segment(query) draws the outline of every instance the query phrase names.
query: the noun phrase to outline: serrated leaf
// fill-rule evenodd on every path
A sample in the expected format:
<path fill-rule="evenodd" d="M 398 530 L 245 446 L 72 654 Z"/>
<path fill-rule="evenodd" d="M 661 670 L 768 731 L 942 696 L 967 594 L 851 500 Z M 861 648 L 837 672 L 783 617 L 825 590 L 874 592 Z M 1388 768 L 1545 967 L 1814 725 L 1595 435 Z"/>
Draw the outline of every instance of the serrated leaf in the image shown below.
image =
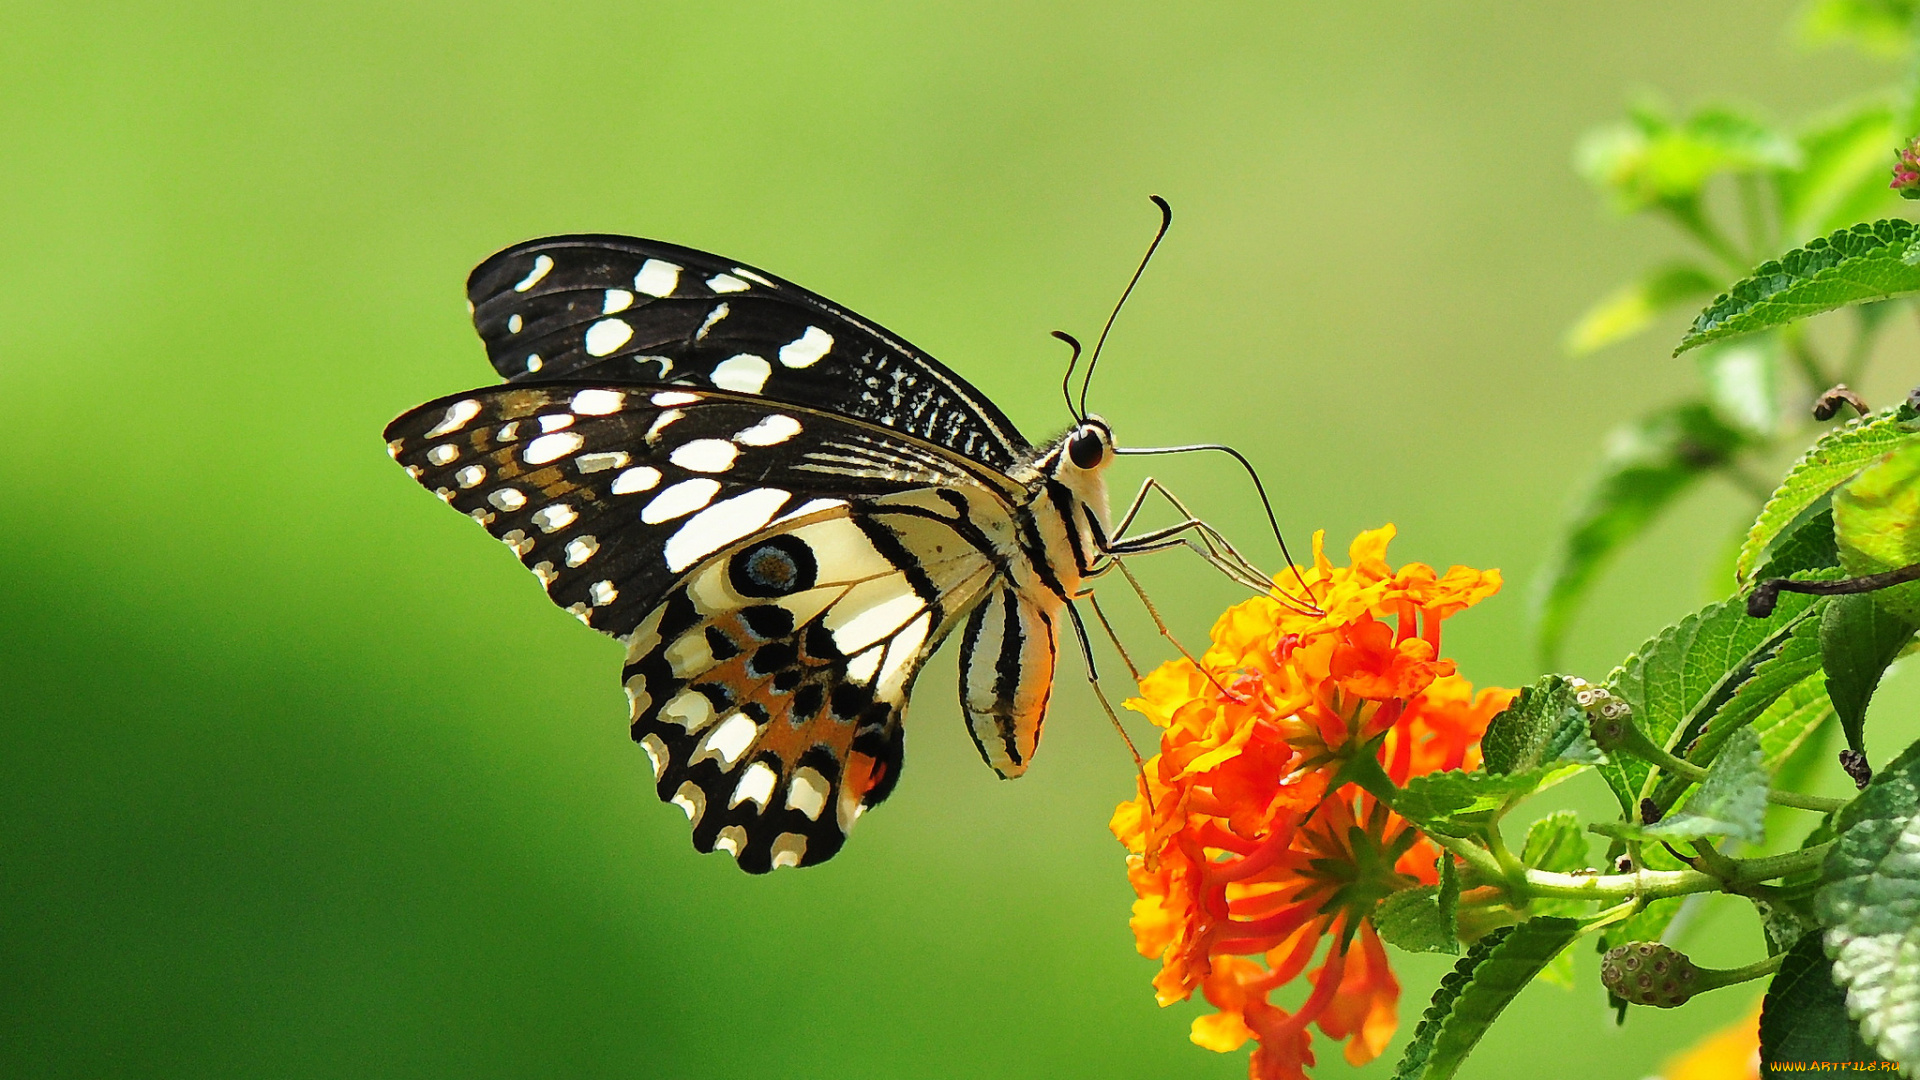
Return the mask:
<path fill-rule="evenodd" d="M 1752 580 L 1763 581 L 1774 578 L 1788 578 L 1798 573 L 1839 567 L 1838 547 L 1834 537 L 1830 500 L 1822 495 L 1761 552 L 1762 562 Z"/>
<path fill-rule="evenodd" d="M 1553 780 L 1565 768 L 1548 766 L 1511 774 L 1454 770 L 1413 777 L 1403 786 L 1392 804 L 1396 811 L 1423 830 L 1445 836 L 1465 837 L 1475 835 L 1512 800 L 1535 792 Z"/>
<path fill-rule="evenodd" d="M 1627 121 L 1590 132 L 1576 148 L 1576 167 L 1589 181 L 1611 193 L 1616 207 L 1624 213 L 1657 206 L 1695 200 L 1712 177 L 1799 167 L 1802 151 L 1794 140 L 1756 118 L 1726 106 L 1705 106 L 1683 120 L 1675 120 L 1650 103 L 1632 109 Z"/>
<path fill-rule="evenodd" d="M 1783 593 L 1773 615 L 1764 620 L 1747 616 L 1744 601 L 1738 598 L 1709 605 L 1649 640 L 1610 675 L 1609 689 L 1631 707 L 1636 725 L 1653 743 L 1681 754 L 1762 663 L 1775 654 L 1814 601 L 1804 594 Z M 1627 754 L 1616 754 L 1599 770 L 1617 796 L 1628 819 L 1636 821 L 1651 766 Z"/>
<path fill-rule="evenodd" d="M 1762 265 L 1705 308 L 1675 350 L 1675 355 L 1717 339 L 1769 329 L 1846 305 L 1908 295 L 1920 290 L 1920 267 L 1906 261 L 1907 251 L 1920 236 L 1920 226 L 1902 219 L 1891 218 L 1841 229 Z"/>
<path fill-rule="evenodd" d="M 1885 670 L 1920 628 L 1902 613 L 1890 611 L 1875 593 L 1832 596 L 1822 614 L 1820 636 L 1826 691 L 1837 714 L 1850 749 L 1864 751 L 1864 725 L 1866 710 Z"/>
<path fill-rule="evenodd" d="M 1643 532 L 1656 516 L 1692 485 L 1747 445 L 1747 437 L 1718 418 L 1706 403 L 1690 402 L 1664 408 L 1612 433 L 1596 473 L 1565 527 L 1561 543 L 1535 594 L 1537 638 L 1546 666 L 1550 666 L 1580 601 L 1613 555 Z"/>
<path fill-rule="evenodd" d="M 1761 1071 L 1763 1077 L 1792 1075 L 1805 1071 L 1808 1063 L 1854 1063 L 1880 1060 L 1859 1036 L 1847 1012 L 1844 993 L 1834 980 L 1832 966 L 1821 947 L 1819 933 L 1804 934 L 1785 954 L 1780 968 L 1769 984 L 1759 1024 Z M 1791 1068 L 1774 1067 L 1791 1064 Z"/>
<path fill-rule="evenodd" d="M 1769 769 L 1779 769 L 1800 747 L 1833 713 L 1831 701 L 1826 691 L 1824 674 L 1817 672 L 1780 695 L 1750 726 L 1760 736 L 1764 758 Z M 1785 777 L 1779 777 L 1782 787 L 1793 787 Z"/>
<path fill-rule="evenodd" d="M 1846 989 L 1846 1006 L 1862 1037 L 1877 1053 L 1910 1071 L 1920 1065 L 1920 860 L 1915 857 L 1913 836 L 1920 835 L 1920 742 L 1880 769 L 1866 789 L 1835 816 L 1834 829 L 1839 837 L 1823 865 L 1828 884 L 1817 894 L 1816 913 L 1827 930 L 1824 944 L 1837 981 Z"/>
<path fill-rule="evenodd" d="M 1660 314 L 1691 301 L 1715 295 L 1723 283 L 1696 264 L 1688 262 L 1675 262 L 1658 267 L 1604 297 L 1580 317 L 1565 335 L 1564 347 L 1571 356 L 1583 356 L 1639 333 L 1647 328 Z"/>
<path fill-rule="evenodd" d="M 1523 848 L 1522 861 L 1529 867 L 1559 873 L 1573 873 L 1592 868 L 1587 834 L 1577 814 L 1571 811 L 1559 811 L 1531 823 Z M 1586 901 L 1552 898 L 1538 898 L 1532 901 L 1531 909 L 1535 914 L 1573 917 L 1581 914 L 1587 907 Z"/>
<path fill-rule="evenodd" d="M 1481 740 L 1484 767 L 1489 773 L 1518 773 L 1549 766 L 1597 765 L 1606 760 L 1589 735 L 1586 713 L 1576 698 L 1577 690 L 1565 676 L 1547 675 L 1530 687 L 1523 688 L 1506 710 L 1491 720 Z"/>
<path fill-rule="evenodd" d="M 1452 856 L 1443 853 L 1439 860 L 1440 884 L 1412 888 L 1393 893 L 1380 903 L 1371 917 L 1375 929 L 1386 943 L 1411 952 L 1435 952 L 1453 955 L 1461 953 L 1456 923 L 1459 888 L 1458 877 L 1453 868 Z"/>
<path fill-rule="evenodd" d="M 1785 694 L 1814 677 L 1821 669 L 1820 625 L 1818 618 L 1808 617 L 1798 621 L 1770 657 L 1754 666 L 1752 675 L 1740 684 L 1729 699 L 1714 715 L 1693 752 L 1695 756 L 1711 760 L 1731 733 L 1756 722 Z"/>
<path fill-rule="evenodd" d="M 1742 727 L 1731 734 L 1709 768 L 1707 775 L 1681 808 L 1652 825 L 1628 825 L 1613 834 L 1647 840 L 1676 842 L 1724 836 L 1755 844 L 1763 843 L 1768 784 L 1759 737 L 1749 728 Z"/>
<path fill-rule="evenodd" d="M 1920 435 L 1909 435 L 1862 469 L 1860 473 L 1834 491 L 1832 498 L 1836 540 L 1842 568 L 1851 576 L 1878 574 L 1920 563 Z M 1910 582 L 1875 592 L 1875 599 L 1880 608 L 1920 624 L 1920 582 Z"/>
<path fill-rule="evenodd" d="M 1778 426 L 1779 371 L 1781 350 L 1778 335 L 1762 333 L 1716 343 L 1695 352 L 1695 360 L 1707 389 L 1707 398 L 1718 417 L 1730 426 L 1756 439 L 1771 438 Z"/>
<path fill-rule="evenodd" d="M 1515 996 L 1580 933 L 1578 921 L 1538 916 L 1516 926 L 1495 931 L 1480 940 L 1443 980 L 1394 1072 L 1394 1080 L 1446 1080 L 1455 1075 L 1481 1037 Z"/>
<path fill-rule="evenodd" d="M 1902 424 L 1913 417 L 1912 411 L 1903 406 L 1849 422 L 1822 435 L 1794 465 L 1762 509 L 1743 546 L 1735 572 L 1745 582 L 1768 544 L 1821 498 L 1911 433 Z"/>
<path fill-rule="evenodd" d="M 1892 153 L 1902 133 L 1896 130 L 1893 109 L 1887 101 L 1876 99 L 1857 103 L 1839 114 L 1814 124 L 1797 136 L 1804 162 L 1799 169 L 1782 172 L 1775 177 L 1783 231 L 1789 235 L 1823 234 L 1873 215 L 1895 201 L 1886 181 Z"/>

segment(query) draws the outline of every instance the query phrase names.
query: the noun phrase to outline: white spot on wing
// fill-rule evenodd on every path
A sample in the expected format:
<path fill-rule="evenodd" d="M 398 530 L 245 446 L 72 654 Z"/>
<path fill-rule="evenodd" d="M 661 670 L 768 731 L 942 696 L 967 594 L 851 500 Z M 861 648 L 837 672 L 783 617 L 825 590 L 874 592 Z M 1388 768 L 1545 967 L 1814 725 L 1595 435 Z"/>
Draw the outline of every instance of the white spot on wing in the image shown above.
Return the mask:
<path fill-rule="evenodd" d="M 524 494 L 517 489 L 510 487 L 505 487 L 492 492 L 488 497 L 488 501 L 498 509 L 509 512 L 517 510 L 526 505 L 527 500 Z"/>
<path fill-rule="evenodd" d="M 876 645 L 850 660 L 846 669 L 846 677 L 849 682 L 862 685 L 871 682 L 882 660 L 883 648 Z"/>
<path fill-rule="evenodd" d="M 601 357 L 611 354 L 627 342 L 633 335 L 632 327 L 626 321 L 616 318 L 604 318 L 590 325 L 584 336 L 584 348 L 589 355 Z"/>
<path fill-rule="evenodd" d="M 670 755 L 665 743 L 656 734 L 650 733 L 640 739 L 640 744 L 646 752 L 656 780 L 660 777 L 670 760 Z"/>
<path fill-rule="evenodd" d="M 717 835 L 714 842 L 714 849 L 724 851 L 737 859 L 741 851 L 746 845 L 748 838 L 744 827 L 739 825 L 730 825 L 722 828 Z"/>
<path fill-rule="evenodd" d="M 825 805 L 831 788 L 821 773 L 809 766 L 804 766 L 795 771 L 789 786 L 786 807 L 799 811 L 810 820 L 817 820 Z"/>
<path fill-rule="evenodd" d="M 543 433 L 557 431 L 570 427 L 576 418 L 572 415 L 567 413 L 541 415 L 538 419 L 540 428 Z"/>
<path fill-rule="evenodd" d="M 757 273 L 743 267 L 736 267 L 732 269 L 732 274 L 770 288 L 775 287 L 772 281 Z"/>
<path fill-rule="evenodd" d="M 833 345 L 833 338 L 819 327 L 809 326 L 799 338 L 781 348 L 778 358 L 783 365 L 792 368 L 807 368 L 826 355 Z"/>
<path fill-rule="evenodd" d="M 658 415 L 650 426 L 644 437 L 649 444 L 656 442 L 664 430 L 670 425 L 684 417 L 684 411 L 679 409 L 668 409 Z"/>
<path fill-rule="evenodd" d="M 684 810 L 691 824 L 697 824 L 705 809 L 705 792 L 690 780 L 682 784 L 670 801 Z"/>
<path fill-rule="evenodd" d="M 482 407 L 477 400 L 467 399 L 455 403 L 449 406 L 442 420 L 425 434 L 427 439 L 438 438 L 462 428 L 480 413 Z"/>
<path fill-rule="evenodd" d="M 618 596 L 618 590 L 610 580 L 601 580 L 593 584 L 589 589 L 591 605 L 597 607 L 606 606 L 612 603 Z"/>
<path fill-rule="evenodd" d="M 503 443 L 515 441 L 517 435 L 518 421 L 513 421 L 501 426 L 496 434 L 496 441 Z"/>
<path fill-rule="evenodd" d="M 683 481 L 670 486 L 655 496 L 641 512 L 642 523 L 657 524 L 689 514 L 706 506 L 722 486 L 716 481 L 705 477 Z"/>
<path fill-rule="evenodd" d="M 729 306 L 723 301 L 712 309 L 696 333 L 695 340 L 699 341 L 704 339 L 713 326 L 726 317 L 729 312 Z"/>
<path fill-rule="evenodd" d="M 713 721 L 714 715 L 712 704 L 705 694 L 693 689 L 684 689 L 664 705 L 660 714 L 660 719 L 681 725 L 689 734 L 700 731 Z"/>
<path fill-rule="evenodd" d="M 477 465 L 469 465 L 459 470 L 455 475 L 456 482 L 464 489 L 474 487 L 485 480 L 487 474 L 484 467 Z"/>
<path fill-rule="evenodd" d="M 646 466 L 639 466 L 625 471 L 615 478 L 610 488 L 610 494 L 621 495 L 647 491 L 656 486 L 661 478 L 661 474 L 657 469 Z"/>
<path fill-rule="evenodd" d="M 751 802 L 764 812 L 779 777 L 765 761 L 757 761 L 745 770 L 729 801 L 729 808 L 737 807 L 743 802 Z"/>
<path fill-rule="evenodd" d="M 525 366 L 526 371 L 530 373 L 540 371 L 543 365 L 543 359 L 537 354 L 530 354 L 526 359 Z"/>
<path fill-rule="evenodd" d="M 731 468 L 739 453 L 739 447 L 725 439 L 694 439 L 676 448 L 670 455 L 669 460 L 675 465 L 692 472 L 721 473 Z"/>
<path fill-rule="evenodd" d="M 635 298 L 632 292 L 622 289 L 608 289 L 605 293 L 602 314 L 614 314 L 625 310 L 631 307 Z"/>
<path fill-rule="evenodd" d="M 922 613 L 897 634 L 887 646 L 886 656 L 875 683 L 875 693 L 878 698 L 889 701 L 899 701 L 907 677 L 930 631 L 930 613 Z"/>
<path fill-rule="evenodd" d="M 576 457 L 574 463 L 578 471 L 583 474 L 588 474 L 625 466 L 629 460 L 629 454 L 620 451 L 583 454 Z"/>
<path fill-rule="evenodd" d="M 586 535 L 570 540 L 564 548 L 565 561 L 569 567 L 578 567 L 589 561 L 599 549 L 597 537 Z"/>
<path fill-rule="evenodd" d="M 567 503 L 554 503 L 543 507 L 530 516 L 533 523 L 546 533 L 551 533 L 567 526 L 577 519 L 577 512 Z"/>
<path fill-rule="evenodd" d="M 682 269 L 680 266 L 657 259 L 648 259 L 643 263 L 634 280 L 634 286 L 637 291 L 656 297 L 665 297 L 671 295 L 677 286 L 679 275 Z"/>
<path fill-rule="evenodd" d="M 753 490 L 712 505 L 701 511 L 680 528 L 666 543 L 664 554 L 669 570 L 678 573 L 716 551 L 764 527 L 791 496 L 780 489 L 763 488 Z"/>
<path fill-rule="evenodd" d="M 513 286 L 513 291 L 522 293 L 526 292 L 539 282 L 550 272 L 554 265 L 552 258 L 544 254 L 536 255 L 531 271 L 519 282 Z"/>
<path fill-rule="evenodd" d="M 710 378 L 716 388 L 742 393 L 759 393 L 772 373 L 772 367 L 763 357 L 744 353 L 733 356 L 716 366 Z"/>
<path fill-rule="evenodd" d="M 722 273 L 714 276 L 706 281 L 707 286 L 716 293 L 725 294 L 746 291 L 750 288 L 748 284 L 738 278 L 728 274 Z"/>
<path fill-rule="evenodd" d="M 733 436 L 733 440 L 744 445 L 761 447 L 776 445 L 790 439 L 802 430 L 800 423 L 792 417 L 782 414 L 771 414 Z"/>
<path fill-rule="evenodd" d="M 836 607 L 826 620 L 837 648 L 845 655 L 851 655 L 888 636 L 925 607 L 924 602 L 903 581 L 897 594 L 857 611 L 836 626 L 836 617 L 850 600 Z M 857 591 L 850 591 L 849 597 L 857 596 Z"/>
<path fill-rule="evenodd" d="M 569 407 L 574 413 L 584 415 L 607 415 L 616 412 L 624 406 L 625 394 L 619 391 L 595 388 L 578 391 L 570 401 Z"/>
<path fill-rule="evenodd" d="M 535 564 L 531 569 L 544 586 L 549 586 L 556 580 L 557 575 L 551 562 L 542 561 Z"/>
<path fill-rule="evenodd" d="M 783 515 L 780 521 L 784 522 L 799 519 L 813 514 L 849 505 L 846 500 L 835 499 L 814 499 Z"/>
<path fill-rule="evenodd" d="M 805 853 L 808 839 L 802 834 L 787 832 L 779 835 L 771 846 L 771 867 L 776 868 L 801 866 Z"/>
<path fill-rule="evenodd" d="M 523 460 L 529 464 L 546 464 L 579 450 L 584 444 L 584 437 L 579 432 L 564 431 L 539 436 L 526 445 L 522 453 Z"/>
<path fill-rule="evenodd" d="M 515 313 L 509 316 L 507 326 L 510 333 L 516 334 L 523 328 L 523 320 L 521 314 Z"/>
<path fill-rule="evenodd" d="M 723 770 L 730 771 L 759 735 L 759 728 L 747 715 L 737 711 L 730 714 L 703 737 L 692 759 L 694 763 L 710 758 L 718 759 Z"/>
<path fill-rule="evenodd" d="M 428 461 L 435 466 L 444 466 L 457 459 L 459 455 L 459 448 L 451 444 L 441 444 L 430 449 L 426 456 Z"/>
<path fill-rule="evenodd" d="M 653 405 L 660 407 L 669 407 L 689 404 L 699 400 L 699 395 L 678 391 L 663 391 L 653 394 L 650 400 Z"/>

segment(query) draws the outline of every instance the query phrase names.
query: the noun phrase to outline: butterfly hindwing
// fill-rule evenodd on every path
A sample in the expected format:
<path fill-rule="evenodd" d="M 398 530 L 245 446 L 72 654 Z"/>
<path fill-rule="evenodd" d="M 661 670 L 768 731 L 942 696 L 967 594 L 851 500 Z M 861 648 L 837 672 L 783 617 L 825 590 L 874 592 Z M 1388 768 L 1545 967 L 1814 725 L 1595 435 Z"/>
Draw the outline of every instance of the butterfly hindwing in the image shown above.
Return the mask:
<path fill-rule="evenodd" d="M 501 251 L 475 269 L 467 285 L 474 321 L 497 371 L 508 380 L 590 380 L 613 384 L 669 383 L 758 395 L 842 414 L 922 439 L 1005 472 L 1028 452 L 1014 427 L 998 408 L 938 362 L 903 340 L 805 289 L 753 268 L 678 245 L 621 236 L 579 235 L 532 240 Z"/>
<path fill-rule="evenodd" d="M 853 420 L 736 395 L 683 389 L 509 384 L 431 402 L 389 426 L 390 450 L 418 481 L 506 542 L 542 581 L 552 601 L 629 647 L 623 679 L 632 705 L 633 733 L 655 763 L 659 796 L 688 811 L 700 850 L 728 849 L 751 871 L 830 858 L 859 812 L 884 798 L 901 768 L 900 720 L 908 690 L 925 658 L 998 579 L 993 544 L 1014 531 L 1005 488 L 964 461 Z"/>
<path fill-rule="evenodd" d="M 993 563 L 941 522 L 881 506 L 826 508 L 716 554 L 676 585 L 630 637 L 623 677 L 632 710 L 632 729 L 654 765 L 658 795 L 688 813 L 698 850 L 726 849 L 750 872 L 823 861 L 836 853 L 859 813 L 883 800 L 899 776 L 902 760 L 901 717 L 914 679 L 923 663 L 994 576 Z M 909 571 L 896 566 L 895 546 L 910 548 L 916 560 Z"/>

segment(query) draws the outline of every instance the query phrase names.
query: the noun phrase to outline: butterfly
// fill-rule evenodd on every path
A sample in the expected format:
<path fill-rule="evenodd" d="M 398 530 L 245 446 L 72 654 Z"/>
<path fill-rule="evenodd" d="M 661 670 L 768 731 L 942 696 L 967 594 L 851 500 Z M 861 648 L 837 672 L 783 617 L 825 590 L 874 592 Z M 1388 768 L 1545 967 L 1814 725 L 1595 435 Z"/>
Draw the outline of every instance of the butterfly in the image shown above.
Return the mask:
<path fill-rule="evenodd" d="M 796 285 L 736 261 L 663 242 L 611 235 L 568 235 L 528 241 L 496 253 L 474 269 L 466 285 L 474 324 L 503 383 L 450 395 L 402 414 L 386 430 L 390 453 L 421 484 L 512 548 L 559 606 L 622 643 L 633 736 L 651 761 L 659 797 L 686 811 L 697 850 L 726 850 L 751 874 L 831 859 L 860 815 L 889 796 L 903 768 L 902 717 L 917 673 L 950 633 L 961 628 L 960 697 L 967 728 L 986 763 L 1005 779 L 1028 770 L 1047 714 L 1063 617 L 1116 553 L 1105 475 L 1116 449 L 1110 426 L 1081 409 L 1071 430 L 1044 445 L 1029 444 L 997 406 L 940 362 L 877 325 Z"/>

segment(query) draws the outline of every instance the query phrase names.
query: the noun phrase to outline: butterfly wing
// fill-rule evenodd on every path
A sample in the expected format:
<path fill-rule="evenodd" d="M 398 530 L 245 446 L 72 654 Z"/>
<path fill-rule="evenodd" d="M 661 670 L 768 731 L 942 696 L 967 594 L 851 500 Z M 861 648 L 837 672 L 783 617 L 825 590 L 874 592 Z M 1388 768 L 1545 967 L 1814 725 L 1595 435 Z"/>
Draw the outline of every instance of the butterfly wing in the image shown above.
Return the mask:
<path fill-rule="evenodd" d="M 854 819 L 889 793 L 901 765 L 900 719 L 911 684 L 924 660 L 996 580 L 995 537 L 1011 534 L 1011 481 L 957 456 L 848 418 L 726 393 L 688 389 L 507 384 L 428 403 L 398 418 L 387 431 L 391 451 L 416 479 L 513 548 L 558 605 L 628 644 L 624 680 L 632 706 L 633 733 L 655 765 L 660 796 L 688 811 L 697 848 L 729 850 L 750 872 L 823 861 L 837 851 Z"/>
<path fill-rule="evenodd" d="M 1026 443 L 997 407 L 933 358 L 877 326 L 792 283 L 718 256 L 662 242 L 610 235 L 576 235 L 532 240 L 498 252 L 474 270 L 467 285 L 474 322 L 497 371 L 510 381 L 563 380 L 689 385 L 757 395 L 846 415 L 913 436 L 1004 472 L 1026 457 Z"/>

